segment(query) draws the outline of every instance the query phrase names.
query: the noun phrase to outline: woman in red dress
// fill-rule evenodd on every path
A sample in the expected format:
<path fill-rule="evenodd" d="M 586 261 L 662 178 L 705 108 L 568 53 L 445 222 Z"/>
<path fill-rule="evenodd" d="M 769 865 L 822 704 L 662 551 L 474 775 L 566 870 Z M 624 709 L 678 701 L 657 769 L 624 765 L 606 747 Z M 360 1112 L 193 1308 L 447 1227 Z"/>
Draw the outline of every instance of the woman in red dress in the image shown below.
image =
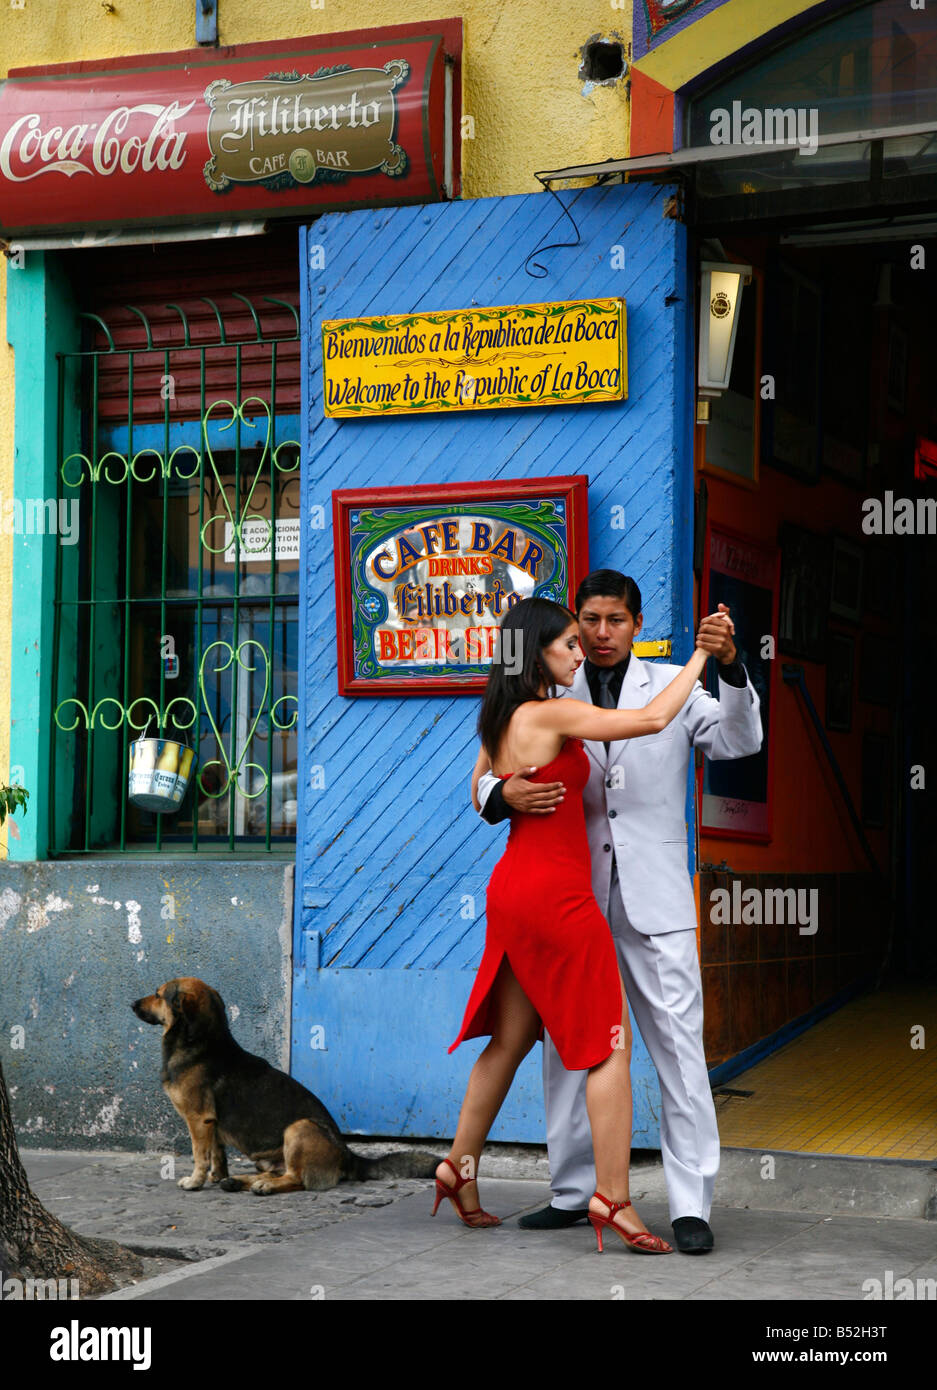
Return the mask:
<path fill-rule="evenodd" d="M 588 1070 L 586 1097 L 594 1149 L 597 1190 L 588 1207 L 601 1251 L 603 1229 L 610 1228 L 633 1248 L 648 1253 L 668 1253 L 672 1247 L 646 1230 L 628 1196 L 632 1112 L 628 1008 L 610 930 L 591 889 L 591 862 L 581 795 L 590 774 L 582 739 L 612 741 L 661 731 L 679 713 L 702 671 L 708 654 L 698 649 L 680 674 L 642 710 L 611 710 L 573 699 L 555 699 L 558 686 L 569 688 L 583 659 L 575 616 L 563 606 L 538 598 L 520 601 L 502 620 L 500 633 L 511 630 L 519 660 L 513 667 L 496 658 L 485 690 L 478 725 L 482 748 L 472 776 L 472 802 L 478 810 L 477 783 L 487 766 L 503 778 L 522 766 L 538 767 L 531 780 L 563 781 L 569 793 L 550 816 L 514 814 L 507 846 L 488 883 L 486 947 L 453 1051 L 465 1038 L 492 1035 L 472 1069 L 450 1153 L 436 1169 L 436 1209 L 447 1196 L 466 1225 L 481 1226 L 501 1224 L 479 1207 L 475 1177 L 481 1150 L 520 1063 L 546 1028 L 568 1070 Z"/>

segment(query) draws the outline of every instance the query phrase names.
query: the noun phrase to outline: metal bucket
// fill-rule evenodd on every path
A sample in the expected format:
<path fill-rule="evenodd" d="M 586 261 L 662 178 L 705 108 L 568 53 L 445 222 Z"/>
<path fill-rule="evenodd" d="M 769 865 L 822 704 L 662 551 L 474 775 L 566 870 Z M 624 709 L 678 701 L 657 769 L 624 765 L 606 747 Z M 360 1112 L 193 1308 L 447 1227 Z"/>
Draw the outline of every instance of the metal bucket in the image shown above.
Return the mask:
<path fill-rule="evenodd" d="M 174 812 L 178 810 L 186 793 L 196 762 L 194 751 L 185 744 L 173 740 L 149 738 L 145 736 L 130 744 L 129 777 L 129 800 L 143 810 L 159 813 Z"/>

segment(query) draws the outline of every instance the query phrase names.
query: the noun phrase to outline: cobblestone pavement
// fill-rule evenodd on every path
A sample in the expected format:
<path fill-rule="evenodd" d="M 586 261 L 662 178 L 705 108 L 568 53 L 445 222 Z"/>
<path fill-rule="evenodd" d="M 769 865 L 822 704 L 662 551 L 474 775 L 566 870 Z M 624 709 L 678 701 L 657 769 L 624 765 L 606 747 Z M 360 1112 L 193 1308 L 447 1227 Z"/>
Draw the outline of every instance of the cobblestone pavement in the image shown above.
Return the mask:
<path fill-rule="evenodd" d="M 49 1210 L 81 1234 L 110 1238 L 151 1255 L 203 1259 L 234 1243 L 271 1244 L 305 1235 L 351 1217 L 365 1209 L 383 1206 L 429 1188 L 426 1180 L 397 1179 L 341 1184 L 331 1191 L 278 1194 L 226 1193 L 208 1182 L 202 1190 L 190 1192 L 177 1187 L 177 1179 L 191 1172 L 191 1157 L 167 1154 L 85 1153 L 20 1150 L 33 1189 Z M 228 1155 L 230 1176 L 256 1174 L 253 1163 Z M 371 1156 L 407 1145 L 354 1145 L 356 1151 Z"/>
<path fill-rule="evenodd" d="M 603 1258 L 597 1259 L 593 1234 L 585 1223 L 559 1232 L 526 1232 L 517 1226 L 516 1217 L 549 1199 L 543 1153 L 519 1149 L 482 1160 L 483 1201 L 505 1223 L 491 1232 L 466 1231 L 447 1205 L 431 1220 L 431 1182 L 394 1179 L 342 1185 L 329 1192 L 261 1195 L 222 1192 L 215 1186 L 187 1193 L 175 1181 L 191 1171 L 190 1157 L 149 1154 L 24 1151 L 22 1156 L 37 1196 L 60 1218 L 81 1233 L 116 1239 L 145 1255 L 145 1277 L 107 1297 L 156 1301 L 435 1300 L 442 1298 L 533 1300 L 846 1301 L 906 1298 L 927 1302 L 937 1297 L 937 1251 L 933 1221 L 795 1211 L 771 1211 L 716 1204 L 712 1217 L 717 1249 L 704 1259 L 641 1259 L 614 1241 Z M 669 1222 L 659 1163 L 635 1166 L 631 1189 L 649 1228 L 669 1237 Z M 354 1145 L 371 1154 L 410 1145 Z M 252 1165 L 235 1159 L 231 1173 L 252 1173 Z"/>

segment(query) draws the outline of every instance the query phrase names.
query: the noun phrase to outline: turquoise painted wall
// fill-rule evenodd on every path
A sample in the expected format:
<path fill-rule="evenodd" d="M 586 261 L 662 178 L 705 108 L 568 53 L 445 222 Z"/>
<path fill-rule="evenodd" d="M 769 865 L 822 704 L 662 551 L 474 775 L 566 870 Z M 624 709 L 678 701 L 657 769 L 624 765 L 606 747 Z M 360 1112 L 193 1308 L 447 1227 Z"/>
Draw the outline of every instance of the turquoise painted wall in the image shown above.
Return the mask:
<path fill-rule="evenodd" d="M 28 814 L 17 817 L 21 839 L 9 838 L 9 858 L 19 860 L 43 858 L 49 847 L 49 760 L 56 565 L 62 566 L 65 583 L 77 567 L 79 544 L 66 543 L 65 529 L 51 530 L 44 499 L 56 499 L 61 442 L 58 436 L 59 369 L 56 354 L 77 348 L 80 330 L 69 283 L 54 255 L 37 251 L 25 257 L 22 267 L 8 270 L 7 337 L 15 353 L 17 387 L 15 401 L 14 496 L 28 525 L 29 516 L 43 516 L 44 533 L 20 533 L 13 535 L 10 778 L 30 790 Z M 77 412 L 71 412 L 66 430 L 77 429 Z M 65 777 L 69 770 L 63 766 L 57 771 Z"/>

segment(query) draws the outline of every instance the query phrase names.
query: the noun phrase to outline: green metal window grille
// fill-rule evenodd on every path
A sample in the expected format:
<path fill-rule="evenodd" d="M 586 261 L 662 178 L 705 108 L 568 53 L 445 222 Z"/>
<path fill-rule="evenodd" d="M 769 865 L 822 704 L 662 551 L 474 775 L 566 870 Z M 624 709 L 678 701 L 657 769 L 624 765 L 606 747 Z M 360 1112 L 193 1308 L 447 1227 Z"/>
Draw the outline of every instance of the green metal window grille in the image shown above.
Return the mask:
<path fill-rule="evenodd" d="M 154 346 L 152 326 L 144 311 L 125 305 L 142 323 L 144 341 L 136 347 L 117 346 L 110 325 L 97 314 L 81 314 L 107 341 L 59 357 L 58 444 L 58 516 L 50 797 L 53 853 L 291 851 L 295 839 L 299 550 L 299 419 L 277 408 L 278 353 L 299 340 L 298 313 L 291 304 L 263 296 L 292 315 L 295 331 L 290 336 L 265 337 L 257 308 L 246 296 L 231 292 L 249 310 L 255 336 L 229 342 L 224 315 L 216 300 L 207 300 L 217 320 L 217 341 L 194 340 L 190 315 L 179 305 L 166 305 L 180 317 L 179 342 Z M 190 745 L 198 756 L 186 796 L 174 815 L 141 811 L 128 797 L 130 743 L 145 733 Z M 113 398 L 102 416 L 102 378 L 126 384 L 126 408 L 116 420 Z M 158 373 L 163 418 L 154 419 L 154 371 Z"/>

